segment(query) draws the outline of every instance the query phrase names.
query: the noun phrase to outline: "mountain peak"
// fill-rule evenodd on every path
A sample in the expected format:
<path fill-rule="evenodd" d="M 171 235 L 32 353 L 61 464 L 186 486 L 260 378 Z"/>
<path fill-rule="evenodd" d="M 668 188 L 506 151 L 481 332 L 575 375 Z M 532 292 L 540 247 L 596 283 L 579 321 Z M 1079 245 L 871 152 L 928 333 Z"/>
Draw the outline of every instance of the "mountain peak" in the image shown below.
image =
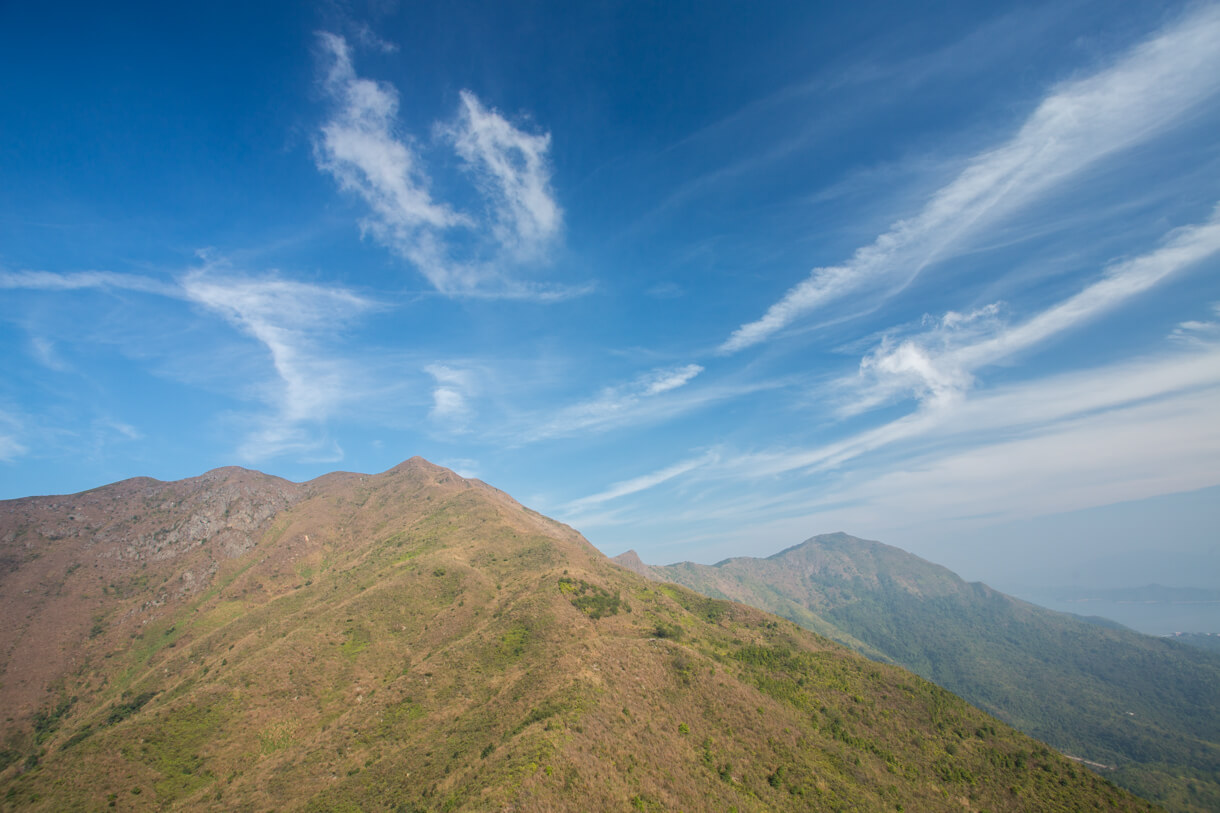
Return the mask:
<path fill-rule="evenodd" d="M 771 559 L 777 559 L 803 551 L 832 546 L 841 547 L 846 545 L 855 546 L 876 546 L 883 543 L 867 540 L 840 531 L 836 532 L 815 535 L 797 544 L 784 549 L 766 558 Z"/>
<path fill-rule="evenodd" d="M 391 474 L 410 472 L 424 471 L 436 474 L 442 473 L 446 473 L 458 476 L 455 472 L 442 466 L 435 464 L 421 456 L 415 455 L 382 473 Z"/>
<path fill-rule="evenodd" d="M 612 558 L 612 560 L 621 566 L 631 571 L 641 575 L 648 576 L 650 572 L 649 566 L 642 561 L 634 549 L 631 549 Z"/>

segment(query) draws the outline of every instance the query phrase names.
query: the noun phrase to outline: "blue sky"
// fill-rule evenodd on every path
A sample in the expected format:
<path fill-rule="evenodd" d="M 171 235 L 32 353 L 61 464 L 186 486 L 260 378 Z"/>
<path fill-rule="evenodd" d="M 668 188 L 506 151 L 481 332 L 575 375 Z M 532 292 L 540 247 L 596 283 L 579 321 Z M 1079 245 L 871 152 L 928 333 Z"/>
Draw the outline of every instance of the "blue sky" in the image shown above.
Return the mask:
<path fill-rule="evenodd" d="M 878 4 L 263 3 L 3 5 L 0 17 L 0 433 L 0 498 L 71 492 L 139 474 L 172 480 L 235 463 L 301 481 L 335 469 L 377 472 L 417 454 L 494 484 L 536 509 L 571 523 L 608 554 L 634 547 L 650 562 L 769 554 L 818 532 L 840 530 L 884 540 L 993 582 L 1043 556 L 1086 563 L 1113 553 L 1137 562 L 1180 560 L 1179 582 L 1211 583 L 1220 497 L 1220 6 L 1214 3 Z"/>

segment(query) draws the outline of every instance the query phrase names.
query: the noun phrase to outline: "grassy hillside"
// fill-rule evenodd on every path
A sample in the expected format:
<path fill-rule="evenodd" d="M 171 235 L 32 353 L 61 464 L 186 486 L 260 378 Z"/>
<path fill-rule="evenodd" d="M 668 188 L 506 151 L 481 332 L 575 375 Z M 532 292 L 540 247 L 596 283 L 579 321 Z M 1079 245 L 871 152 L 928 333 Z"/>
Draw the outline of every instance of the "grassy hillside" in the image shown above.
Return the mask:
<path fill-rule="evenodd" d="M 610 563 L 570 529 L 534 514 L 496 490 L 416 459 L 380 476 L 334 475 L 298 486 L 236 469 L 174 484 L 135 480 L 86 495 L 0 503 L 0 539 L 8 565 L 0 576 L 0 599 L 21 630 L 6 632 L 0 699 L 9 715 L 1 732 L 0 804 L 6 809 L 427 810 L 1139 810 L 1150 806 L 908 671 L 876 663 L 772 615 L 638 577 Z"/>
<path fill-rule="evenodd" d="M 820 536 L 766 559 L 734 558 L 710 567 L 690 563 L 648 568 L 629 556 L 623 562 L 655 578 L 683 584 L 708 595 L 737 600 L 771 611 L 874 657 L 904 666 L 947 688 L 1020 729 L 1068 753 L 1097 764 L 1114 781 L 1176 810 L 1220 810 L 1220 658 L 1164 639 L 1141 635 L 1116 625 L 1104 626 L 1028 604 L 976 583 L 966 583 L 951 572 L 892 547 L 839 534 Z"/>

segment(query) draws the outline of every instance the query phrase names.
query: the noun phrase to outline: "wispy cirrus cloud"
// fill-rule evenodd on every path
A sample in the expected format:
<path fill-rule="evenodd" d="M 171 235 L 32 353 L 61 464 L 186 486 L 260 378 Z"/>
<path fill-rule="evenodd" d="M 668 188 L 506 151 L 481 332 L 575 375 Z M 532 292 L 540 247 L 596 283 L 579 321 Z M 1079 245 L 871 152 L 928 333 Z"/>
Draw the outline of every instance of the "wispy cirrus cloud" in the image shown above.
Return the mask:
<path fill-rule="evenodd" d="M 238 419 L 246 428 L 246 434 L 237 451 L 245 461 L 258 461 L 290 453 L 307 455 L 322 454 L 325 459 L 337 459 L 342 452 L 326 438 L 321 424 L 361 391 L 352 377 L 356 365 L 336 354 L 330 346 L 343 329 L 366 313 L 381 307 L 379 303 L 344 288 L 292 281 L 271 276 L 251 276 L 225 269 L 221 263 L 194 270 L 170 280 L 138 275 L 99 271 L 64 273 L 33 271 L 0 273 L 0 288 L 69 293 L 88 290 L 129 291 L 190 303 L 219 318 L 261 344 L 268 354 L 275 375 L 255 386 L 256 395 L 271 411 Z M 35 338 L 32 350 L 42 364 L 62 371 L 68 369 L 48 340 Z M 122 436 L 128 434 L 112 421 L 108 425 Z"/>
<path fill-rule="evenodd" d="M 643 385 L 643 395 L 654 395 L 682 387 L 705 369 L 697 364 L 689 364 L 679 367 L 653 371 L 639 379 L 639 383 Z"/>
<path fill-rule="evenodd" d="M 320 338 L 332 336 L 336 329 L 378 305 L 348 290 L 280 279 L 252 279 L 203 271 L 190 273 L 182 279 L 182 289 L 189 300 L 221 316 L 232 325 L 260 342 L 269 354 L 278 379 L 263 388 L 263 397 L 273 413 L 259 418 L 238 451 L 246 460 L 259 460 L 290 452 L 312 454 L 324 448 L 328 459 L 342 452 L 309 428 L 329 418 L 344 401 L 354 396 L 347 363 L 319 350 Z"/>
<path fill-rule="evenodd" d="M 565 516 L 577 515 L 594 506 L 626 496 L 647 490 L 716 461 L 718 454 L 714 451 L 709 451 L 703 455 L 685 460 L 659 470 L 613 484 L 603 491 L 574 500 L 563 506 L 562 511 Z"/>
<path fill-rule="evenodd" d="M 468 400 L 475 387 L 473 372 L 442 364 L 430 364 L 425 367 L 425 372 L 432 376 L 436 384 L 432 392 L 433 404 L 429 414 L 431 420 L 451 430 L 463 430 L 474 412 Z"/>
<path fill-rule="evenodd" d="M 896 344 L 886 341 L 863 357 L 858 376 L 838 382 L 841 389 L 853 394 L 841 413 L 854 414 L 910 394 L 918 400 L 920 407 L 910 414 L 830 444 L 803 451 L 764 453 L 740 459 L 760 477 L 801 469 L 827 469 L 889 445 L 924 436 L 947 432 L 959 435 L 970 431 L 1010 433 L 1015 427 L 1049 423 L 1220 382 L 1220 370 L 1214 344 L 1201 339 L 1190 344 L 1206 353 L 1166 356 L 1076 372 L 1066 376 L 1037 379 L 1013 388 L 973 394 L 974 371 L 1044 342 L 1111 311 L 1169 277 L 1220 253 L 1220 211 L 1218 207 L 1206 222 L 1174 230 L 1154 251 L 1111 265 L 1100 278 L 1072 296 L 1012 326 L 1003 323 L 999 303 L 967 313 L 948 312 L 927 331 Z"/>
<path fill-rule="evenodd" d="M 91 289 L 125 290 L 177 298 L 181 298 L 182 292 L 176 283 L 145 276 L 104 271 L 89 271 L 66 273 L 29 270 L 16 272 L 0 272 L 0 289 L 19 289 L 53 291 L 67 291 Z"/>
<path fill-rule="evenodd" d="M 559 232 L 563 217 L 551 188 L 548 155 L 551 138 L 549 133 L 530 134 L 516 128 L 496 111 L 485 107 L 473 93 L 464 89 L 460 94 L 461 108 L 456 123 L 441 130 L 453 143 L 456 151 L 490 203 L 494 213 L 493 232 L 498 243 L 515 257 L 528 260 L 540 256 Z"/>
<path fill-rule="evenodd" d="M 806 315 L 848 295 L 866 291 L 890 295 L 904 288 L 929 264 L 948 255 L 983 226 L 1025 205 L 1102 159 L 1162 133 L 1220 88 L 1220 5 L 1203 5 L 1132 49 L 1108 67 L 1092 75 L 1061 84 L 1048 94 L 1010 140 L 969 160 L 965 169 L 951 182 L 935 193 L 919 213 L 894 225 L 841 265 L 816 268 L 806 280 L 793 287 L 759 319 L 739 326 L 720 347 L 722 353 L 733 353 L 768 339 Z"/>
<path fill-rule="evenodd" d="M 0 408 L 0 462 L 9 462 L 25 454 L 28 450 L 27 446 L 20 441 L 19 437 L 22 432 L 22 427 L 19 419 Z"/>
<path fill-rule="evenodd" d="M 1000 323 L 998 303 L 965 315 L 950 311 L 929 331 L 896 344 L 885 341 L 861 360 L 859 382 L 864 382 L 864 395 L 847 409 L 851 413 L 883 403 L 908 391 L 931 407 L 960 397 L 973 383 L 972 372 L 1045 342 L 1101 316 L 1154 287 L 1163 280 L 1220 253 L 1220 206 L 1206 222 L 1174 230 L 1155 251 L 1109 266 L 1101 277 L 1074 295 L 1014 326 Z"/>
<path fill-rule="evenodd" d="M 341 37 L 323 32 L 318 39 L 331 60 L 322 85 L 334 104 L 331 118 L 322 126 L 317 157 L 319 168 L 331 174 L 343 189 L 358 194 L 373 211 L 365 225 L 382 241 L 406 250 L 422 238 L 421 231 L 470 224 L 468 218 L 433 200 L 417 152 L 394 132 L 397 123 L 398 95 L 392 86 L 356 76 L 347 42 Z M 440 288 L 452 282 L 439 275 L 433 282 Z M 434 270 L 429 266 L 423 269 L 426 274 Z"/>
<path fill-rule="evenodd" d="M 1169 336 L 1170 340 L 1184 345 L 1200 347 L 1205 346 L 1220 339 L 1220 303 L 1213 303 L 1210 309 L 1213 318 L 1208 320 L 1189 320 L 1182 322 L 1173 329 Z"/>
<path fill-rule="evenodd" d="M 6 434 L 0 434 L 0 461 L 8 462 L 15 459 L 28 451 L 26 447 L 18 441 L 15 436 Z"/>
<path fill-rule="evenodd" d="M 723 472 L 730 477 L 765 478 L 796 471 L 826 471 L 876 451 L 910 441 L 959 444 L 992 443 L 996 438 L 1041 431 L 1047 428 L 1151 401 L 1170 400 L 1180 395 L 1220 387 L 1220 346 L 1210 345 L 1201 350 L 1148 357 L 1027 381 L 940 405 L 934 409 L 924 408 L 881 425 L 826 444 L 804 449 L 788 449 L 724 457 Z"/>
<path fill-rule="evenodd" d="M 1200 388 L 1186 387 L 1150 400 L 1133 399 L 1109 405 L 1102 412 L 1080 412 L 1017 432 L 993 419 L 991 434 L 977 433 L 883 465 L 859 467 L 854 474 L 818 491 L 792 492 L 759 509 L 758 517 L 782 512 L 816 518 L 819 523 L 895 528 L 931 521 L 965 521 L 976 525 L 1063 512 L 1214 486 L 1218 483 L 1214 462 L 1220 454 L 1220 428 L 1214 418 L 1220 392 L 1215 375 Z M 1020 393 L 1018 400 L 1027 401 L 1034 390 Z"/>
<path fill-rule="evenodd" d="M 36 336 L 30 339 L 30 351 L 33 358 L 40 364 L 48 369 L 58 372 L 66 372 L 71 370 L 71 365 L 61 357 L 54 342 L 44 337 Z"/>
<path fill-rule="evenodd" d="M 543 420 L 513 433 L 518 442 L 532 442 L 577 434 L 590 431 L 602 431 L 629 423 L 646 422 L 659 419 L 690 408 L 704 402 L 706 396 L 687 402 L 659 397 L 683 387 L 705 369 L 696 363 L 678 366 L 654 369 L 638 376 L 628 383 L 604 388 L 596 397 L 549 412 Z M 727 397 L 726 392 L 718 390 L 709 396 L 713 399 Z"/>
<path fill-rule="evenodd" d="M 1213 321 L 1185 321 L 1172 333 L 1170 346 L 1153 355 L 976 391 L 975 371 L 1048 343 L 1136 300 L 1169 278 L 1220 256 L 1220 210 L 1218 206 L 1205 221 L 1173 230 L 1147 253 L 1112 263 L 1074 294 L 1014 323 L 1004 302 L 924 319 L 921 331 L 900 341 L 886 339 L 864 355 L 857 375 L 838 381 L 837 390 L 851 395 L 839 418 L 913 395 L 915 410 L 896 419 L 818 445 L 743 453 L 721 448 L 716 459 L 694 469 L 680 461 L 670 468 L 690 475 L 714 504 L 697 505 L 666 521 L 773 523 L 777 533 L 803 533 L 835 527 L 896 528 L 907 520 L 884 525 L 894 515 L 930 522 L 972 512 L 1002 518 L 1078 509 L 1218 484 L 1214 463 L 1220 447 L 1214 416 L 1220 402 L 1220 336 Z M 644 490 L 614 486 L 573 504 L 589 528 L 621 525 L 648 511 L 630 501 L 613 512 L 584 513 L 585 509 Z M 621 482 L 655 487 L 668 481 L 647 474 Z M 792 483 L 779 489 L 760 483 Z"/>
<path fill-rule="evenodd" d="M 516 127 L 495 110 L 484 106 L 471 91 L 461 91 L 461 107 L 455 121 L 436 125 L 436 133 L 456 151 L 487 205 L 487 211 L 476 214 L 458 211 L 434 196 L 418 143 L 401 133 L 398 93 L 392 85 L 358 76 L 347 40 L 331 33 L 320 33 L 319 42 L 328 64 L 321 85 L 332 105 L 331 114 L 321 128 L 315 151 L 318 168 L 334 177 L 341 189 L 359 196 L 371 210 L 361 226 L 379 242 L 413 264 L 440 293 L 453 296 L 556 301 L 588 292 L 589 288 L 542 284 L 513 275 L 524 263 L 543 263 L 562 226 L 562 214 L 550 185 L 549 133 L 531 134 Z"/>

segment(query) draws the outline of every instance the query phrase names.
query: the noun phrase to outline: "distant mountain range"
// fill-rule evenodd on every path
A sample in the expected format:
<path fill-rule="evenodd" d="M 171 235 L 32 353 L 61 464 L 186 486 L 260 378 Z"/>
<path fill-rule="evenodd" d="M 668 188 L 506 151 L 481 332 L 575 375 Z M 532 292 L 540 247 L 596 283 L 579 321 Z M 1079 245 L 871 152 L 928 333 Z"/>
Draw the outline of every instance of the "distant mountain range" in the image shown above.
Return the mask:
<path fill-rule="evenodd" d="M 656 580 L 681 584 L 709 596 L 739 601 L 772 612 L 881 661 L 901 665 L 948 689 L 1029 734 L 1099 767 L 1106 777 L 1174 810 L 1220 810 L 1220 656 L 1169 640 L 1138 634 L 1117 624 L 1051 611 L 1000 593 L 980 583 L 967 583 L 949 570 L 890 546 L 840 533 L 819 536 L 767 558 L 730 558 L 710 567 L 687 562 L 660 567 L 645 565 L 633 551 L 615 558 L 622 565 Z"/>
<path fill-rule="evenodd" d="M 1178 633 L 1167 637 L 1174 641 L 1212 652 L 1220 653 L 1220 633 Z"/>
<path fill-rule="evenodd" d="M 1151 806 L 911 672 L 875 662 L 766 612 L 645 579 L 611 563 L 574 531 L 521 506 L 500 491 L 417 459 L 377 476 L 337 473 L 300 485 L 237 468 L 172 483 L 137 478 L 81 494 L 0 502 L 0 707 L 0 807 L 25 810 L 646 810 L 1150 810 Z"/>

